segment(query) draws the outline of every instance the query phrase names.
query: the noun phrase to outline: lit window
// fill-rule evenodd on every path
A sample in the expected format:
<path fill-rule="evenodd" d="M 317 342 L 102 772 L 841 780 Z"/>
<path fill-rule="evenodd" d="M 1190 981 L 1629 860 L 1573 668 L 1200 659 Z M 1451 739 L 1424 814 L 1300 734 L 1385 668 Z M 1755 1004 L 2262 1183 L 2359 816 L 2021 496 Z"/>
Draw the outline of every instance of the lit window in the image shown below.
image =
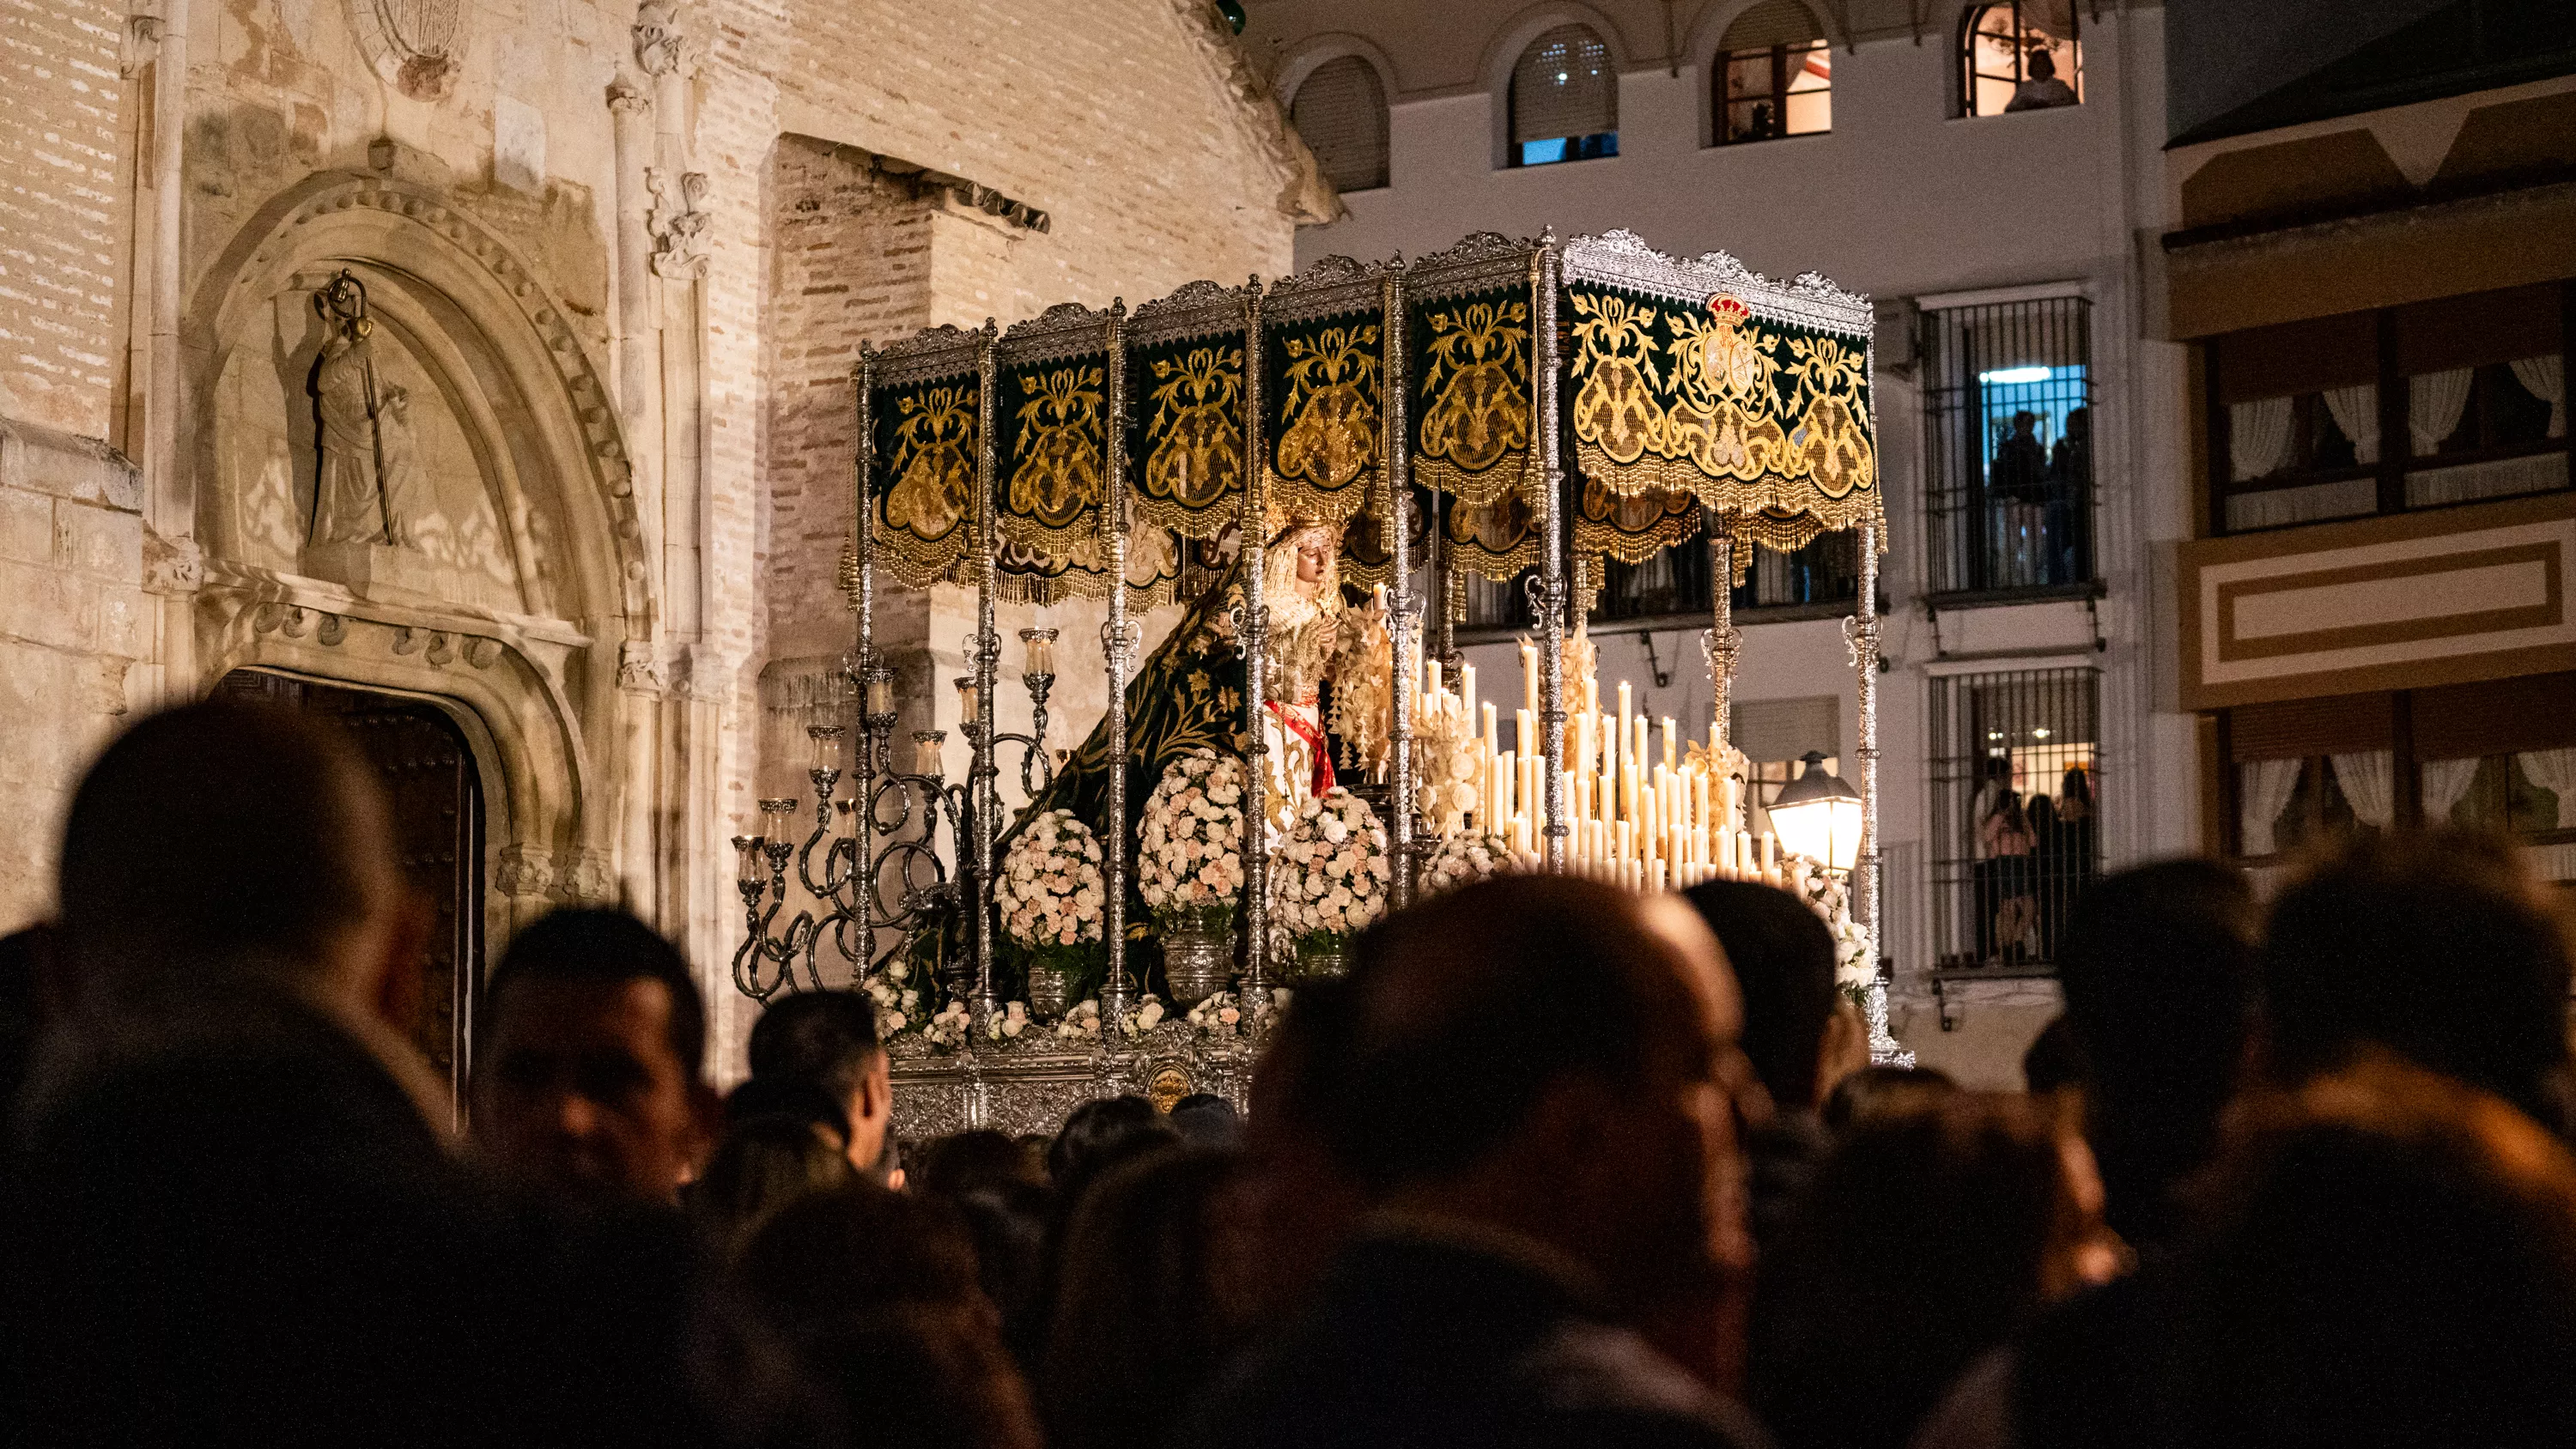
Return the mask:
<path fill-rule="evenodd" d="M 1545 33 L 1525 50 L 1514 68 L 1508 100 L 1512 165 L 1524 166 L 1617 155 L 1617 77 L 1604 43 L 1586 27 L 1568 24 Z"/>
<path fill-rule="evenodd" d="M 2074 0 L 2010 0 L 1971 9 L 1963 35 L 1963 115 L 1974 117 L 2078 105 L 2082 99 L 2081 57 Z"/>
<path fill-rule="evenodd" d="M 1831 129 L 1830 47 L 1821 28 L 1798 0 L 1763 0 L 1732 23 L 1720 43 L 1716 100 L 1718 145 L 1826 132 Z"/>
<path fill-rule="evenodd" d="M 1388 111 L 1376 69 L 1358 56 L 1343 56 L 1320 65 L 1300 84 L 1291 107 L 1292 122 L 1315 154 L 1323 172 L 1339 191 L 1352 193 L 1388 185 Z"/>

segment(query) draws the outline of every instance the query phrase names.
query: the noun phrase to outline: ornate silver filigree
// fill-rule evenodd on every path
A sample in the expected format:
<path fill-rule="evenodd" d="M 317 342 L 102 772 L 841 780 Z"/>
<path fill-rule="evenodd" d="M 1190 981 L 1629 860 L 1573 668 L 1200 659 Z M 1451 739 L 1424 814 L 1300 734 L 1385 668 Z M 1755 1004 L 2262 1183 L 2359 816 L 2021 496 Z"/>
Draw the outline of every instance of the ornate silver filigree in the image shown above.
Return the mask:
<path fill-rule="evenodd" d="M 1660 252 L 1632 231 L 1617 229 L 1595 236 L 1578 237 L 1566 243 L 1563 252 L 1567 278 L 1607 283 L 1696 305 L 1721 290 L 1739 297 L 1756 314 L 1777 322 L 1868 338 L 1874 331 L 1874 318 L 1868 297 L 1846 291 L 1812 272 L 1791 283 L 1774 282 L 1722 250 L 1689 261 Z"/>

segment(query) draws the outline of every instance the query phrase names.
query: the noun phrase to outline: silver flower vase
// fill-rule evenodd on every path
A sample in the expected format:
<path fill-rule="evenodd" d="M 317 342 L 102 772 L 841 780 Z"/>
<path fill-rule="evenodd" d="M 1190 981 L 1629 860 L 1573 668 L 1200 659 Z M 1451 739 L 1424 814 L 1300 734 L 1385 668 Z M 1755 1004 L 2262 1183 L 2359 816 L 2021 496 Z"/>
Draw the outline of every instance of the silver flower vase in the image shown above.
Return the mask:
<path fill-rule="evenodd" d="M 1166 980 L 1177 1008 L 1185 1011 L 1226 986 L 1232 973 L 1234 949 L 1231 911 L 1175 913 L 1159 918 Z"/>
<path fill-rule="evenodd" d="M 1027 967 L 1027 1006 L 1032 1017 L 1042 1023 L 1053 1023 L 1062 1017 L 1068 1005 L 1070 971 L 1062 961 L 1032 958 Z"/>

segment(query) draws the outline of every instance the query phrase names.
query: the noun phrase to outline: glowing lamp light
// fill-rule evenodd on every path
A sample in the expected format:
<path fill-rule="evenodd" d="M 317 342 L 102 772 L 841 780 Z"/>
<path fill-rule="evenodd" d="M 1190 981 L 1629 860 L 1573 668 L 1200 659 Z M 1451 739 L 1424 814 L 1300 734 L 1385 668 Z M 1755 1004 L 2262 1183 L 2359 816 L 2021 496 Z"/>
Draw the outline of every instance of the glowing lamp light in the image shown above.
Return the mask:
<path fill-rule="evenodd" d="M 1860 839 L 1863 801 L 1850 784 L 1825 770 L 1823 753 L 1810 750 L 1803 758 L 1804 769 L 1798 778 L 1786 785 L 1768 810 L 1785 852 L 1817 860 L 1835 874 L 1849 874 L 1856 860 Z"/>
<path fill-rule="evenodd" d="M 1996 385 L 2033 384 L 2048 381 L 2052 375 L 2052 368 L 2045 366 L 2027 366 L 1983 372 L 1979 374 L 1979 382 Z"/>

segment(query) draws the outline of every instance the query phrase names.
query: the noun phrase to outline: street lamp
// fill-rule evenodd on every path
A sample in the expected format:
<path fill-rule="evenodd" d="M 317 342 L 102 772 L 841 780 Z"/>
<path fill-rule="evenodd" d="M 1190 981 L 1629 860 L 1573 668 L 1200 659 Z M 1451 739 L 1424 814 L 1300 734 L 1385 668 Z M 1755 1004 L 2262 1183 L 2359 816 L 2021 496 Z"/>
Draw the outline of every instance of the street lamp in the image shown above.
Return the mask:
<path fill-rule="evenodd" d="M 1812 858 L 1836 875 L 1849 875 L 1858 855 L 1863 813 L 1863 800 L 1850 784 L 1826 770 L 1822 752 L 1810 751 L 1803 758 L 1803 773 L 1784 787 L 1768 811 L 1786 853 Z"/>

